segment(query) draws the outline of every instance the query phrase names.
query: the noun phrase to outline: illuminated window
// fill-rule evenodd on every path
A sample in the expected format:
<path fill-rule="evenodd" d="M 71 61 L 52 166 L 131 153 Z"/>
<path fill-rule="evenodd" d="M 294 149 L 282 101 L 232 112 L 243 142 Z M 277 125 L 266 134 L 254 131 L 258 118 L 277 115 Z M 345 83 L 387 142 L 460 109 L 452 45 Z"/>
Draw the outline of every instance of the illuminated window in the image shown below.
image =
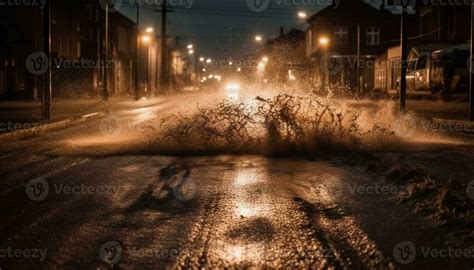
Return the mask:
<path fill-rule="evenodd" d="M 367 45 L 370 46 L 379 46 L 380 44 L 380 28 L 378 27 L 369 27 L 367 30 Z"/>

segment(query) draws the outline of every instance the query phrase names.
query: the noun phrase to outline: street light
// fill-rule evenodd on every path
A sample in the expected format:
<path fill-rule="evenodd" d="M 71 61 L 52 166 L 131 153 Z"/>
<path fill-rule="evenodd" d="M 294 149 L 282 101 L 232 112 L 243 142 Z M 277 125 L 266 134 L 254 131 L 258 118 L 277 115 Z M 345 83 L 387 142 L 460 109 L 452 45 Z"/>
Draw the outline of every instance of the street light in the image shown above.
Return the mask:
<path fill-rule="evenodd" d="M 150 36 L 146 35 L 145 34 L 142 38 L 142 41 L 145 43 L 149 43 L 151 40 Z"/>
<path fill-rule="evenodd" d="M 154 31 L 155 30 L 151 27 L 147 27 L 149 28 L 146 28 L 145 32 L 148 33 L 153 33 Z"/>
<path fill-rule="evenodd" d="M 258 43 L 262 42 L 263 39 L 261 35 L 257 35 L 256 37 L 255 35 L 255 41 Z"/>
<path fill-rule="evenodd" d="M 240 68 L 241 67 L 237 68 L 237 72 L 241 72 L 243 70 Z"/>
<path fill-rule="evenodd" d="M 229 66 L 232 66 L 233 64 L 233 62 L 231 60 L 229 63 Z"/>
<path fill-rule="evenodd" d="M 262 61 L 265 63 L 267 63 L 269 60 L 267 56 L 266 56 L 264 57 L 263 57 Z"/>
<path fill-rule="evenodd" d="M 193 46 L 193 44 L 189 44 L 187 47 L 187 49 L 191 50 L 191 49 L 195 48 Z"/>
<path fill-rule="evenodd" d="M 326 46 L 328 45 L 330 41 L 328 37 L 320 37 L 318 41 L 321 46 Z"/>
<path fill-rule="evenodd" d="M 299 11 L 301 12 L 298 12 L 298 17 L 302 19 L 306 19 L 307 17 L 307 13 L 303 11 Z"/>
<path fill-rule="evenodd" d="M 191 55 L 195 54 L 194 53 L 194 50 L 192 49 L 187 52 Z"/>
<path fill-rule="evenodd" d="M 208 62 L 208 64 L 212 62 L 212 59 L 208 58 L 206 61 L 207 64 Z"/>
<path fill-rule="evenodd" d="M 204 62 L 205 58 L 204 57 L 200 57 L 199 61 L 202 62 Z"/>

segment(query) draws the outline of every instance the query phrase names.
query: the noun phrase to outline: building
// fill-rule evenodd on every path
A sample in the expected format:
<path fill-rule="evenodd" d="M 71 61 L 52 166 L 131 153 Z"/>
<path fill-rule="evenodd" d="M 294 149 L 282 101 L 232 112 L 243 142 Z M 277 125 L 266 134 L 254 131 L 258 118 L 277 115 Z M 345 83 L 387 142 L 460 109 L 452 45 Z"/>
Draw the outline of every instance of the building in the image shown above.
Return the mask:
<path fill-rule="evenodd" d="M 307 82 L 308 61 L 305 56 L 305 33 L 296 29 L 291 29 L 288 33 L 284 33 L 284 29 L 281 28 L 279 37 L 267 41 L 260 60 L 265 67 L 264 79 L 268 82 L 273 83 L 288 83 L 294 81 Z"/>
<path fill-rule="evenodd" d="M 413 76 L 418 76 L 416 70 L 428 69 L 431 67 L 425 67 L 426 61 L 424 60 L 427 56 L 429 60 L 432 53 L 467 43 L 470 38 L 470 27 L 463 27 L 469 25 L 470 17 L 470 6 L 454 5 L 445 5 L 423 4 L 419 3 L 416 7 L 414 17 L 418 18 L 408 23 L 409 32 L 408 45 L 408 73 L 407 77 L 408 81 L 408 93 L 422 93 L 424 90 L 429 95 L 434 89 L 429 89 L 429 87 L 415 87 L 411 82 Z M 394 94 L 398 93 L 398 82 L 401 73 L 400 66 L 400 55 L 401 51 L 399 43 L 390 48 L 376 60 L 376 67 L 374 71 L 375 82 L 374 87 L 375 91 L 385 92 Z M 415 91 L 415 89 L 423 89 L 423 91 Z M 418 82 L 424 78 L 419 78 Z M 429 85 L 429 81 L 424 83 Z M 458 82 L 459 85 L 464 82 Z M 450 84 L 450 87 L 455 87 Z"/>
<path fill-rule="evenodd" d="M 109 78 L 109 92 L 113 95 L 122 95 L 130 92 L 134 83 L 134 68 L 136 56 L 136 27 L 135 23 L 119 12 L 109 12 L 109 61 L 104 61 L 104 30 L 105 11 L 99 6 L 99 1 L 89 0 L 55 0 L 51 8 L 51 25 L 52 81 L 53 97 L 83 97 L 98 96 L 102 90 L 104 69 L 108 68 Z M 42 19 L 40 7 L 32 6 L 7 6 L 0 9 L 0 97 L 7 98 L 22 98 L 35 99 L 41 96 L 42 86 L 42 75 L 32 75 L 26 68 L 26 61 L 31 54 L 42 51 Z"/>
<path fill-rule="evenodd" d="M 309 26 L 306 32 L 306 57 L 311 60 L 310 71 L 310 77 L 312 85 L 319 88 L 329 85 L 338 85 L 356 91 L 359 82 L 361 93 L 373 89 L 374 64 L 377 57 L 399 41 L 400 32 L 399 28 L 400 24 L 399 17 L 387 10 L 383 4 L 379 7 L 375 7 L 361 0 L 352 0 L 350 1 L 341 1 L 338 7 L 329 6 L 315 14 L 307 20 Z"/>

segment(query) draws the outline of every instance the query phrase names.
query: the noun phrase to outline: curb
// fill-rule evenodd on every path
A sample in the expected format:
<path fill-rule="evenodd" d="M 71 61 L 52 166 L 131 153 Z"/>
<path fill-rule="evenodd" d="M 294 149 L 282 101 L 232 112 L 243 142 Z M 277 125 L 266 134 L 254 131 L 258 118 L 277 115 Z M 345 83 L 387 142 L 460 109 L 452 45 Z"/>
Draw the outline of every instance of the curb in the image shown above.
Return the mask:
<path fill-rule="evenodd" d="M 102 112 L 95 112 L 97 113 L 92 113 L 84 115 L 79 117 L 66 119 L 64 120 L 53 122 L 45 123 L 35 127 L 28 129 L 23 130 L 19 130 L 3 134 L 0 134 L 0 142 L 11 140 L 17 140 L 32 136 L 43 134 L 45 132 L 70 126 L 92 119 L 100 117 L 106 114 Z"/>

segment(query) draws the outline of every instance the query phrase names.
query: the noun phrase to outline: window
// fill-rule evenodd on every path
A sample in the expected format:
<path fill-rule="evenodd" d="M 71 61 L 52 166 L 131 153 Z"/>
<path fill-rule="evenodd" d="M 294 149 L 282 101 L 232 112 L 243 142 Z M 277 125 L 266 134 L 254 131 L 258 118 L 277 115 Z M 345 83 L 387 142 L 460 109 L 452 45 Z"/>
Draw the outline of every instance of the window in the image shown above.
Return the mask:
<path fill-rule="evenodd" d="M 341 26 L 335 28 L 334 34 L 336 38 L 336 42 L 341 45 L 347 45 L 348 43 L 348 27 Z"/>
<path fill-rule="evenodd" d="M 380 44 L 380 28 L 378 27 L 369 27 L 367 30 L 367 42 L 366 42 L 368 46 L 379 46 Z"/>
<path fill-rule="evenodd" d="M 418 60 L 417 64 L 416 69 L 417 70 L 425 69 L 426 68 L 427 60 L 427 56 L 425 55 L 423 56 L 421 56 Z"/>

